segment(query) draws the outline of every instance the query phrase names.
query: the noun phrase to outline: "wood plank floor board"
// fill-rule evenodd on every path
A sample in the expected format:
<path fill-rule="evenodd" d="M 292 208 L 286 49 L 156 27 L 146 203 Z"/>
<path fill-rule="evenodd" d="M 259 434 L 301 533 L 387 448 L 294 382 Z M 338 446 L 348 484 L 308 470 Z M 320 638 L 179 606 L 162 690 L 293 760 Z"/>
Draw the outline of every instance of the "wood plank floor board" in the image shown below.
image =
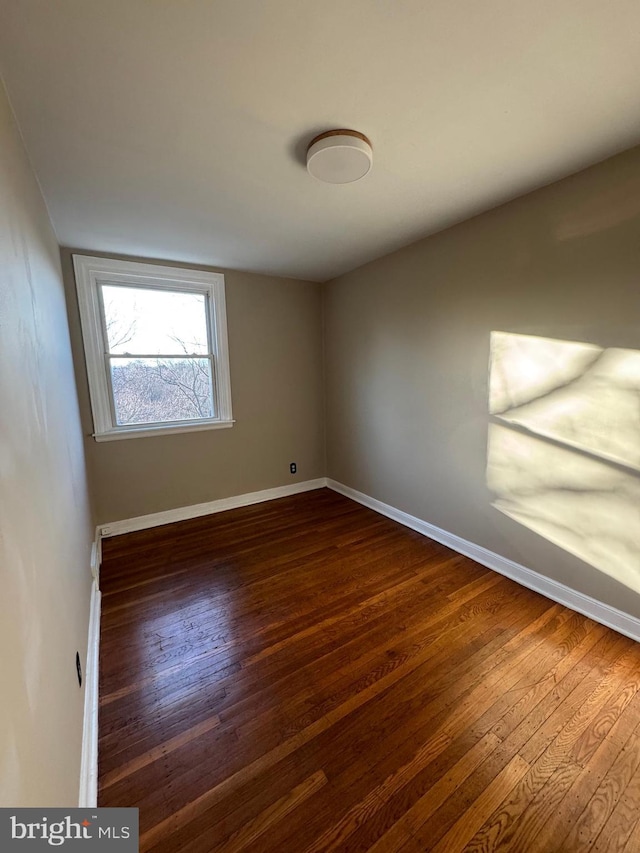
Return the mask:
<path fill-rule="evenodd" d="M 227 693 L 226 704 L 234 707 L 237 712 L 241 703 L 244 702 L 246 707 L 247 699 L 264 707 L 255 697 L 253 690 L 246 690 L 244 673 L 236 678 L 233 685 L 224 685 L 230 688 Z M 345 654 L 347 643 L 342 649 L 338 649 L 336 654 L 326 660 L 327 668 L 330 675 L 330 679 L 335 680 L 337 674 L 343 674 L 348 681 L 353 680 L 353 666 L 352 661 L 348 654 Z M 308 682 L 305 673 L 300 671 L 299 667 L 294 667 L 294 671 L 284 676 L 288 681 L 287 687 L 295 689 L 301 687 L 305 689 Z M 378 656 L 387 654 L 389 650 L 389 637 L 373 649 L 368 650 L 366 656 L 367 660 L 374 659 Z M 270 679 L 264 691 L 274 693 L 274 681 Z M 398 639 L 404 641 L 406 632 L 398 631 Z M 362 631 L 357 641 L 364 639 L 364 646 L 368 645 Z M 420 630 L 424 633 L 433 626 L 421 626 Z M 325 656 L 316 657 L 316 663 Z M 277 694 L 276 698 L 280 699 L 282 694 Z M 359 660 L 361 664 L 364 656 Z M 340 660 L 341 656 L 345 660 Z M 253 709 L 249 708 L 250 713 Z"/>
<path fill-rule="evenodd" d="M 452 826 L 464 812 L 469 802 L 474 802 L 487 784 L 487 780 L 495 777 L 503 770 L 518 752 L 525 738 L 520 737 L 520 727 L 516 727 L 511 736 L 499 745 L 487 758 L 483 765 L 466 780 L 464 784 L 457 788 L 444 805 L 439 809 L 437 817 L 426 822 L 416 834 L 425 844 L 430 840 L 436 840 L 444 830 Z M 525 733 L 529 731 L 526 725 L 528 721 L 526 717 L 520 724 Z M 406 808 L 411 805 L 410 799 L 400 804 L 400 812 L 403 804 Z M 412 797 L 415 793 L 415 789 L 406 793 Z M 538 723 L 542 722 L 545 717 L 538 717 Z M 526 797 L 522 810 L 528 801 Z M 418 794 L 423 789 L 418 788 Z M 473 731 L 472 725 L 469 731 Z"/>
<path fill-rule="evenodd" d="M 303 700 L 305 699 L 308 692 L 308 686 L 305 680 L 303 671 L 298 668 L 296 672 L 296 678 L 300 678 L 302 682 Z M 269 692 L 273 692 L 278 702 L 281 702 L 286 697 L 281 694 L 275 694 L 276 682 L 269 681 Z M 116 726 L 113 731 L 113 739 L 117 738 L 120 743 L 122 742 L 122 731 Z M 105 740 L 105 745 L 110 745 L 108 727 L 104 734 Z M 225 696 L 219 707 L 224 708 L 228 697 Z M 256 698 L 254 694 L 250 692 L 249 694 L 253 700 L 259 702 L 260 697 Z M 367 638 L 364 634 L 364 641 L 361 636 L 357 641 L 367 643 Z M 291 677 L 289 685 L 291 687 L 295 686 L 295 682 Z M 166 703 L 163 709 L 166 718 L 168 708 Z M 322 658 L 316 659 L 316 666 L 319 666 Z M 253 716 L 253 710 L 249 707 L 248 715 Z M 334 672 L 335 667 L 331 663 L 330 668 L 330 672 Z M 194 682 L 193 691 L 198 689 L 197 682 Z M 184 698 L 179 689 L 176 694 L 182 698 Z M 347 670 L 350 676 L 352 672 L 347 665 Z M 388 654 L 389 650 L 385 647 L 384 652 Z M 173 712 L 175 716 L 176 709 L 174 707 Z M 237 681 L 240 682 L 242 679 L 238 677 Z M 191 703 L 188 708 L 192 708 Z"/>
<path fill-rule="evenodd" d="M 354 714 L 345 719 L 346 727 L 336 732 L 332 729 L 327 729 L 318 737 L 306 744 L 296 751 L 296 755 L 305 762 L 311 754 L 311 760 L 316 762 L 324 760 L 326 774 L 332 781 L 339 780 L 344 775 L 349 775 L 351 783 L 358 782 L 357 790 L 363 790 L 362 778 L 366 780 L 377 778 L 366 763 L 361 760 L 362 756 L 367 754 L 365 750 L 372 745 L 368 743 L 361 744 L 355 740 L 358 735 L 369 741 L 381 741 L 386 749 L 385 733 L 381 731 L 372 731 L 358 724 Z M 190 790 L 199 791 L 199 786 L 191 780 Z M 241 780 L 238 791 L 246 784 L 246 780 Z M 392 730 L 393 721 L 389 719 L 389 729 Z"/>
<path fill-rule="evenodd" d="M 537 840 L 514 838 L 514 833 L 521 830 L 526 834 L 532 815 L 536 822 L 545 822 L 552 807 L 553 797 L 560 799 L 579 771 L 579 767 L 571 761 L 570 749 L 596 712 L 588 699 L 593 695 L 597 696 L 602 676 L 600 672 L 600 680 L 588 681 L 586 675 L 580 685 L 586 688 L 580 695 L 580 701 L 568 707 L 565 719 L 566 729 L 562 729 L 541 753 L 532 752 L 529 771 L 515 788 L 511 797 L 498 812 L 487 820 L 487 825 L 480 830 L 477 838 L 469 839 L 469 849 L 476 851 L 490 849 L 521 850 L 536 849 Z M 429 833 L 439 831 L 442 824 L 450 823 L 468 801 L 474 802 L 486 784 L 486 777 L 491 778 L 501 771 L 516 754 L 524 755 L 529 739 L 523 742 L 530 729 L 525 724 L 520 732 L 518 726 L 490 756 L 485 763 L 449 801 L 439 814 L 439 827 L 427 825 L 419 838 L 428 838 Z M 543 794 L 539 794 L 553 776 L 553 781 Z M 547 848 L 543 841 L 539 849 L 544 852 Z M 577 716 L 581 724 L 573 723 Z M 547 722 L 543 719 L 539 731 Z"/>
<path fill-rule="evenodd" d="M 395 808 L 399 816 L 410 810 L 417 798 L 428 792 L 433 783 L 433 776 L 436 780 L 446 775 L 450 768 L 452 761 L 464 760 L 467 751 L 475 747 L 479 740 L 490 735 L 495 738 L 497 745 L 502 743 L 492 730 L 492 724 L 495 719 L 500 717 L 505 711 L 517 698 L 519 694 L 509 690 L 504 696 L 497 696 L 496 700 L 492 706 L 476 720 L 470 720 L 468 727 L 453 739 L 451 745 L 429 770 L 431 774 L 418 775 L 411 786 L 397 794 L 395 798 Z M 557 640 L 561 643 L 561 635 L 557 635 Z"/>
<path fill-rule="evenodd" d="M 293 697 L 287 714 L 289 721 L 287 729 L 291 734 L 298 731 L 339 705 L 347 698 L 358 693 L 360 689 L 387 676 L 394 681 L 412 672 L 419 666 L 433 668 L 438 655 L 445 656 L 455 639 L 459 640 L 470 634 L 465 621 L 450 620 L 446 626 L 439 620 L 432 622 L 426 618 L 425 624 L 413 630 L 398 633 L 394 643 L 390 643 L 388 637 L 368 651 L 363 651 L 359 657 L 355 657 L 356 651 L 348 653 L 343 661 L 336 660 L 337 667 L 330 667 L 331 676 L 321 683 L 316 682 L 316 695 L 314 704 L 310 704 L 304 688 Z M 221 713 L 223 720 L 236 720 L 236 724 L 241 725 L 238 717 L 241 712 L 252 719 L 252 728 L 261 722 L 268 722 L 271 713 L 268 709 L 256 720 L 256 703 L 253 696 Z M 281 709 L 276 706 L 275 713 L 282 714 Z M 397 672 L 397 678 L 392 678 L 393 671 Z"/>
<path fill-rule="evenodd" d="M 233 655 L 235 650 L 235 658 L 239 661 L 246 657 L 246 653 L 237 650 L 236 645 L 233 641 L 228 641 L 224 643 L 216 643 L 218 649 L 211 652 L 211 637 L 209 637 L 209 645 L 208 649 L 206 643 L 207 637 L 202 637 L 202 645 L 204 650 L 201 655 L 201 649 L 191 647 L 188 651 L 187 658 L 187 662 L 192 659 L 195 665 L 205 654 L 209 662 L 213 658 L 214 662 L 221 659 L 228 663 L 230 657 L 233 661 Z M 289 614 L 289 618 L 283 622 L 281 635 L 283 635 L 285 639 L 296 633 L 297 624 Z M 155 670 L 160 677 L 165 671 L 171 672 L 175 672 L 176 664 L 169 662 L 166 664 L 154 660 Z M 320 613 L 317 610 L 313 615 L 314 620 L 317 624 L 332 618 Z M 358 607 L 359 605 L 353 605 L 350 601 L 346 603 L 347 608 L 346 613 L 350 612 L 350 607 Z M 264 631 L 256 631 L 256 627 L 253 623 L 254 639 L 258 633 L 262 635 Z M 395 581 L 392 579 L 388 586 L 392 589 Z M 276 643 L 280 640 L 277 634 L 273 639 Z M 303 624 L 309 625 L 309 617 L 308 616 Z M 343 620 L 345 610 L 340 610 Z M 271 637 L 266 637 L 267 641 L 271 643 Z M 375 591 L 371 598 L 377 598 Z M 388 595 L 388 590 L 383 590 L 384 594 Z M 261 651 L 264 651 L 263 644 L 260 645 Z M 108 669 L 106 675 L 112 675 Z M 109 647 L 107 643 L 106 648 L 108 652 Z M 344 606 L 341 601 L 340 608 Z M 104 613 L 109 614 L 108 609 Z"/>
<path fill-rule="evenodd" d="M 640 829 L 640 810 L 637 806 L 640 802 L 640 774 L 636 771 L 627 785 L 619 796 L 603 827 L 597 835 L 592 848 L 595 853 L 619 853 L 624 850 L 632 834 L 636 828 Z M 590 821 L 591 808 L 589 804 L 585 810 L 585 819 Z M 637 737 L 629 746 L 635 752 L 637 748 Z M 577 825 L 579 832 L 582 822 L 582 816 Z"/>
<path fill-rule="evenodd" d="M 388 691 L 375 706 L 364 706 L 358 716 L 354 714 L 350 721 L 354 740 L 365 756 L 365 760 L 370 767 L 376 767 L 396 764 L 403 757 L 409 758 L 418 747 L 447 727 L 446 733 L 447 738 L 457 737 L 460 730 L 467 731 L 461 726 L 457 732 L 451 732 L 450 723 L 453 717 L 454 708 L 459 705 L 460 700 L 472 687 L 476 677 L 472 674 L 475 667 L 480 667 L 482 656 L 487 660 L 495 655 L 509 640 L 509 636 L 499 635 L 492 640 L 488 633 L 482 636 L 483 642 L 469 662 L 461 661 L 459 666 L 453 667 L 445 677 L 434 678 L 420 669 L 416 671 L 422 682 L 422 689 L 419 693 L 409 683 L 409 677 L 401 683 L 402 691 Z M 470 738 L 473 743 L 482 735 L 471 731 Z M 356 728 L 365 733 L 364 740 L 360 740 Z M 471 653 L 474 647 L 467 647 Z M 430 686 L 425 687 L 426 680 Z"/>
<path fill-rule="evenodd" d="M 346 580 L 364 580 L 371 584 L 381 583 L 385 566 L 390 573 L 408 572 L 412 565 L 418 565 L 424 571 L 430 569 L 419 558 L 412 544 L 396 535 L 394 541 L 389 542 L 387 549 L 372 549 L 370 553 L 354 555 L 332 546 L 326 546 L 311 560 L 306 553 L 294 560 L 289 559 L 282 568 L 274 567 L 272 577 L 266 579 L 258 573 L 257 578 L 250 575 L 251 566 L 261 565 L 266 556 L 261 551 L 233 560 L 230 570 L 235 578 L 234 584 L 222 582 L 220 567 L 203 570 L 203 574 L 210 574 L 211 582 L 207 600 L 233 604 L 235 610 L 243 606 L 243 596 L 234 597 L 234 590 L 241 588 L 246 600 L 248 591 L 265 586 L 274 588 L 274 597 L 269 599 L 269 605 L 277 602 L 277 587 L 285 584 L 291 573 L 297 571 L 305 575 L 306 584 L 320 586 L 332 577 L 339 578 L 340 584 L 336 590 L 342 596 Z M 148 577 L 142 596 L 137 596 L 135 606 L 124 590 L 119 598 L 107 598 L 107 607 L 115 612 L 122 612 L 121 623 L 125 624 L 127 620 L 135 620 L 135 611 L 143 604 L 151 609 L 162 610 L 162 594 L 172 583 L 161 575 L 160 589 L 150 585 Z M 177 588 L 172 591 L 174 598 L 181 594 L 190 594 L 189 584 L 181 572 Z M 325 564 L 325 572 L 314 577 L 312 569 L 316 562 Z M 461 559 L 449 554 L 438 558 L 442 560 Z M 373 564 L 379 571 L 372 572 L 367 568 Z M 309 590 L 305 589 L 304 598 L 309 598 Z M 327 601 L 316 602 L 326 607 Z M 296 602 L 303 600 L 302 595 Z"/>
<path fill-rule="evenodd" d="M 242 619 L 251 616 L 256 641 L 264 635 L 266 641 L 273 641 L 275 635 L 295 631 L 296 623 L 307 626 L 312 613 L 316 619 L 326 618 L 332 614 L 344 615 L 352 607 L 381 591 L 392 590 L 397 582 L 437 574 L 437 564 L 426 567 L 417 555 L 412 560 L 404 559 L 393 553 L 382 560 L 379 570 L 374 572 L 362 571 L 321 580 L 311 590 L 295 600 L 295 611 L 290 601 L 282 619 L 275 622 L 272 610 L 273 602 L 265 603 L 254 596 L 249 586 L 230 600 L 228 595 L 218 596 L 209 591 L 206 599 L 198 592 L 190 590 L 185 602 L 175 590 L 170 593 L 175 604 L 171 617 L 174 623 L 192 620 L 202 612 L 220 604 L 219 612 L 224 618 L 224 634 L 231 639 L 226 645 L 233 648 L 232 638 L 235 622 L 242 626 Z M 166 609 L 167 592 L 155 593 L 152 611 L 142 601 L 130 599 L 128 616 L 131 635 L 139 639 L 139 620 L 142 615 L 147 621 L 156 616 L 171 627 Z M 114 608 L 107 604 L 103 609 L 111 615 L 104 632 L 106 645 L 110 642 L 109 631 L 118 631 L 118 643 L 122 642 L 124 622 L 115 613 L 125 605 Z M 157 643 L 159 638 L 156 634 L 142 637 L 145 643 Z M 261 612 L 258 619 L 254 612 L 261 604 Z M 438 583 L 446 582 L 451 576 L 445 575 Z M 324 592 L 321 598 L 316 595 L 317 590 Z M 304 601 L 307 605 L 303 610 L 301 605 Z"/>
<path fill-rule="evenodd" d="M 276 757 L 278 753 L 276 751 Z"/>
<path fill-rule="evenodd" d="M 139 806 L 142 853 L 240 853 L 321 853 L 325 851 L 521 851 L 528 853 L 640 850 L 640 823 L 634 808 L 640 795 L 640 646 L 327 489 L 321 490 L 109 539 L 103 542 L 100 698 L 100 806 Z"/>
<path fill-rule="evenodd" d="M 575 784 L 575 792 L 571 791 L 565 799 L 564 808 L 554 815 L 554 823 L 567 828 L 562 841 L 569 847 L 582 847 L 586 850 L 591 849 L 625 791 L 640 769 L 640 733 L 637 725 L 620 749 L 615 739 L 607 737 L 594 755 L 594 760 L 588 763 Z M 615 725 L 621 741 L 629 731 L 628 716 L 621 716 Z M 559 830 L 555 837 L 562 837 Z"/>

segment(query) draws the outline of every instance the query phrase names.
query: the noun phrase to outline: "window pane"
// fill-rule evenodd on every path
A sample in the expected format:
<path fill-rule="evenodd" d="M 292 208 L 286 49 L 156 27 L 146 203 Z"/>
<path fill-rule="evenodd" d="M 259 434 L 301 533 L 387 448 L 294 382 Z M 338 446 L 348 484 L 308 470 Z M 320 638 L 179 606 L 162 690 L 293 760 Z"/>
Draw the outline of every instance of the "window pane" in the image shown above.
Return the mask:
<path fill-rule="evenodd" d="M 209 359 L 193 358 L 130 359 L 126 358 L 113 358 L 110 365 L 117 425 L 166 422 L 215 417 L 211 388 L 211 363 Z"/>
<path fill-rule="evenodd" d="M 142 355 L 157 354 L 204 354 L 208 352 L 205 296 L 201 294 L 114 285 L 102 285 L 102 292 L 109 348 L 109 352 L 116 354 L 138 354 Z"/>

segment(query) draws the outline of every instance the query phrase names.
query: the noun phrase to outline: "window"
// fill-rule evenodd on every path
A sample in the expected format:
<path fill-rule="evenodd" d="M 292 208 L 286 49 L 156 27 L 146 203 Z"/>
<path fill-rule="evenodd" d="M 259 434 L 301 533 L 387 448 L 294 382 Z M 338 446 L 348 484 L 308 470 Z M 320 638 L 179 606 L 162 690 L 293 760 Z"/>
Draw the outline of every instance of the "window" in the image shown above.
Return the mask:
<path fill-rule="evenodd" d="M 233 426 L 232 418 L 225 304 L 224 278 L 223 274 L 73 255 L 94 425 L 94 436 L 97 441 Z"/>

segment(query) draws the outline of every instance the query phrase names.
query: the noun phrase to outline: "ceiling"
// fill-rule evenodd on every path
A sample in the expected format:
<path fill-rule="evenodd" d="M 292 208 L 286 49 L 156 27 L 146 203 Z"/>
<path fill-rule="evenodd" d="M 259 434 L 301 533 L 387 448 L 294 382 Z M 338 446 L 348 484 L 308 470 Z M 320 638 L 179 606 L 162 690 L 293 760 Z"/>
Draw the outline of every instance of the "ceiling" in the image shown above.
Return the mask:
<path fill-rule="evenodd" d="M 253 0 L 0 0 L 0 66 L 31 160 L 40 181 L 60 243 L 77 248 L 179 260 L 316 280 L 326 280 L 412 241 L 640 143 L 640 3 L 629 0 Z M 314 134 L 336 127 L 351 127 L 369 136 L 374 146 L 374 170 L 360 183 L 338 186 L 319 183 L 304 171 L 304 150 Z"/>

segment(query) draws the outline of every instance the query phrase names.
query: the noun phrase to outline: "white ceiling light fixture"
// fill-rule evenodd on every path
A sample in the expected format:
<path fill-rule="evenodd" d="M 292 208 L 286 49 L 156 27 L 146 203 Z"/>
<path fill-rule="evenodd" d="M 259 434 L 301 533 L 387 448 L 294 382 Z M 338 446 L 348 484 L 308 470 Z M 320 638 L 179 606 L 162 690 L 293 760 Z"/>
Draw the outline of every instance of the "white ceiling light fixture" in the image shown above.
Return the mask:
<path fill-rule="evenodd" d="M 325 132 L 315 137 L 310 143 L 307 150 L 307 170 L 314 177 L 322 181 L 335 184 L 351 183 L 360 180 L 371 170 L 373 154 L 371 143 L 365 135 L 353 130 L 339 129 Z"/>

